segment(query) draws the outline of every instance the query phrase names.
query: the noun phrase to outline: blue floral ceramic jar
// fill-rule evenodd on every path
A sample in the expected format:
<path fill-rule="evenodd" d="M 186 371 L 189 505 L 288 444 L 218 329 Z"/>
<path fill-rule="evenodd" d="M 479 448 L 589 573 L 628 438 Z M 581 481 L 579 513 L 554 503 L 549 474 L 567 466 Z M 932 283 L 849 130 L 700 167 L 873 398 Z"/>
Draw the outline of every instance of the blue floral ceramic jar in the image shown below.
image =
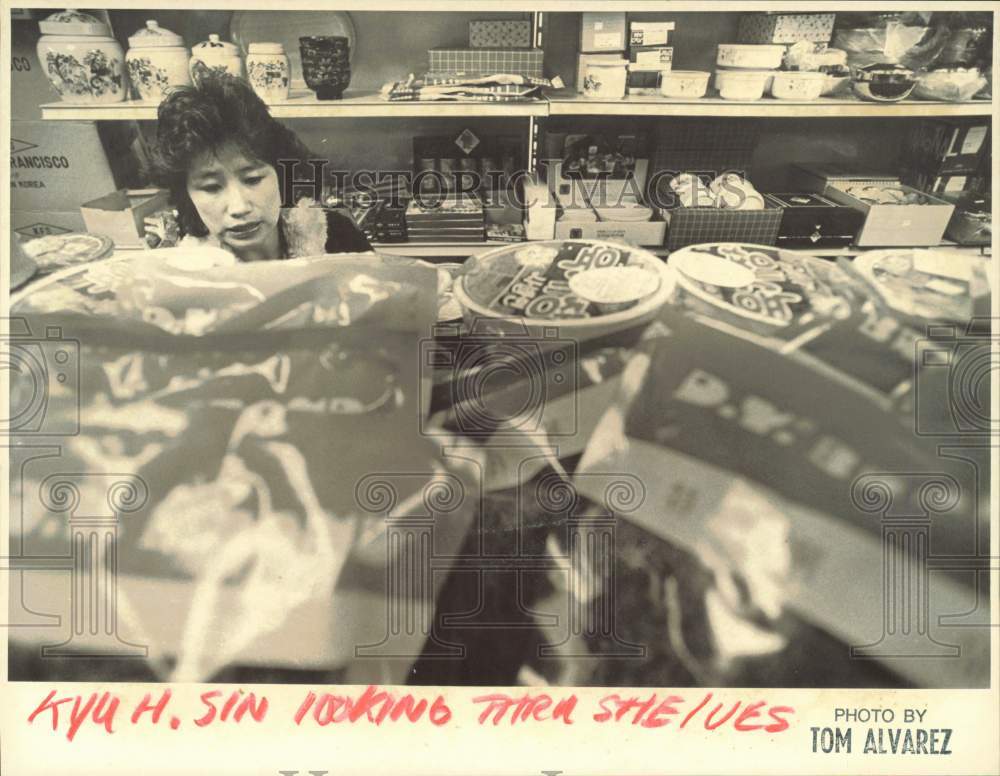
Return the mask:
<path fill-rule="evenodd" d="M 101 104 L 121 102 L 126 99 L 127 85 L 125 74 L 124 53 L 121 46 L 111 35 L 107 25 L 95 17 L 75 10 L 66 10 L 53 14 L 38 24 L 42 35 L 37 44 L 38 59 L 49 80 L 64 102 L 79 104 Z"/>
<path fill-rule="evenodd" d="M 126 57 L 126 64 L 132 89 L 137 99 L 144 101 L 160 102 L 172 87 L 191 85 L 189 70 L 189 54 L 180 35 L 160 27 L 156 20 L 148 20 L 145 27 L 129 37 L 129 47 Z"/>

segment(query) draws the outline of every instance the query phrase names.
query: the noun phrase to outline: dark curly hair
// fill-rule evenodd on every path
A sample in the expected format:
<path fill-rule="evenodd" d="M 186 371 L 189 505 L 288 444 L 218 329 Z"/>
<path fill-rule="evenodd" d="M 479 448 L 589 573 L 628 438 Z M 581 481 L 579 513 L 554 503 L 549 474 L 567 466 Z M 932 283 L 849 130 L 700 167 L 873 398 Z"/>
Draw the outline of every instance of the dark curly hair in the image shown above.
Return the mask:
<path fill-rule="evenodd" d="M 153 154 L 150 176 L 157 185 L 168 189 L 183 233 L 199 237 L 207 236 L 208 232 L 187 192 L 187 178 L 195 159 L 207 151 L 214 151 L 232 143 L 248 158 L 267 163 L 281 173 L 278 160 L 306 161 L 310 155 L 295 133 L 270 116 L 267 106 L 245 81 L 228 74 L 212 74 L 201 75 L 196 86 L 174 88 L 159 106 L 156 149 Z M 283 202 L 287 208 L 295 203 Z"/>

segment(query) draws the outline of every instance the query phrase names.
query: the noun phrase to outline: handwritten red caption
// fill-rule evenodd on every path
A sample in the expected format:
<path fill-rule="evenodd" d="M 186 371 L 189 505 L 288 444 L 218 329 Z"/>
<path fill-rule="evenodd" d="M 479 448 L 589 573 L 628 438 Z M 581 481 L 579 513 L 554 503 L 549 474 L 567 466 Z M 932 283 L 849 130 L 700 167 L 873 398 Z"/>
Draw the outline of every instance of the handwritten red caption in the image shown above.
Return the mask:
<path fill-rule="evenodd" d="M 557 699 L 546 693 L 511 694 L 496 692 L 472 697 L 480 727 L 551 722 L 569 725 L 587 717 L 600 724 L 624 724 L 645 728 L 659 728 L 674 724 L 680 729 L 690 728 L 711 731 L 730 728 L 740 732 L 762 731 L 773 734 L 788 730 L 794 707 L 770 704 L 765 701 L 716 701 L 712 692 L 697 695 L 694 703 L 679 695 L 653 693 L 641 696 L 612 693 L 599 698 L 596 709 L 583 709 L 575 693 Z M 441 728 L 453 719 L 452 707 L 440 693 L 429 700 L 370 686 L 355 696 L 309 690 L 290 719 L 297 726 L 327 726 L 333 724 L 427 723 Z M 48 719 L 54 732 L 63 729 L 68 740 L 72 742 L 85 724 L 111 735 L 122 718 L 130 725 L 166 725 L 174 731 L 182 726 L 181 718 L 168 712 L 173 692 L 168 688 L 146 694 L 131 710 L 124 710 L 119 696 L 109 692 L 59 697 L 53 689 L 27 718 L 29 724 Z M 264 723 L 271 707 L 266 696 L 229 689 L 200 693 L 200 714 L 189 721 L 200 729 L 223 723 Z"/>

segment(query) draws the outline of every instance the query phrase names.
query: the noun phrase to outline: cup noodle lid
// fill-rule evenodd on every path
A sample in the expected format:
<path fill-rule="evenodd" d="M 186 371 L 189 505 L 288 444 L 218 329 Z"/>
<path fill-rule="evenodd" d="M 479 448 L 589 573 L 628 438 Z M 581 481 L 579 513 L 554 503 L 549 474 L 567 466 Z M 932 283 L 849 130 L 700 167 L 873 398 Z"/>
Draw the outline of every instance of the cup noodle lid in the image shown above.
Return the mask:
<path fill-rule="evenodd" d="M 248 54 L 285 54 L 284 48 L 282 43 L 272 42 L 255 42 L 248 45 Z"/>
<path fill-rule="evenodd" d="M 192 47 L 193 54 L 213 56 L 238 56 L 239 52 L 238 48 L 235 44 L 221 40 L 219 34 L 210 34 L 208 40 L 197 44 Z"/>
<path fill-rule="evenodd" d="M 40 32 L 44 35 L 53 35 L 110 37 L 110 30 L 108 25 L 94 16 L 71 9 L 67 9 L 51 15 L 39 23 Z"/>
<path fill-rule="evenodd" d="M 183 47 L 184 43 L 181 36 L 171 31 L 160 27 L 156 20 L 147 20 L 145 27 L 139 30 L 127 39 L 131 48 Z"/>

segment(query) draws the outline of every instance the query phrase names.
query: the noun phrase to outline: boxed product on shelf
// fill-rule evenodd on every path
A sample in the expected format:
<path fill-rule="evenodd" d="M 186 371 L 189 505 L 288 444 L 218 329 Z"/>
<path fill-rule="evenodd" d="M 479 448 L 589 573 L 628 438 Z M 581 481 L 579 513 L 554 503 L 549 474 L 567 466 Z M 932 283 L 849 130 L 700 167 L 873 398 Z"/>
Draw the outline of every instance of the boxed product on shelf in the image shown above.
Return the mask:
<path fill-rule="evenodd" d="M 593 64 L 627 64 L 627 60 L 623 57 L 621 53 L 614 53 L 594 54 L 582 53 L 578 55 L 578 66 L 575 87 L 577 92 L 584 93 L 584 82 L 588 65 Z"/>
<path fill-rule="evenodd" d="M 169 205 L 169 192 L 165 190 L 155 189 L 121 189 L 80 205 L 80 211 L 88 232 L 105 235 L 113 240 L 117 247 L 146 247 L 144 219 Z"/>
<path fill-rule="evenodd" d="M 483 191 L 481 195 L 483 200 L 484 217 L 486 225 L 508 225 L 521 224 L 523 220 L 523 209 L 516 196 L 504 189 L 494 191 Z"/>
<path fill-rule="evenodd" d="M 969 191 L 985 190 L 989 184 L 976 171 L 965 173 L 935 174 L 922 170 L 905 167 L 900 176 L 902 182 L 917 189 L 951 200 Z"/>
<path fill-rule="evenodd" d="M 594 205 L 612 203 L 629 194 L 640 198 L 645 190 L 649 162 L 647 136 L 641 133 L 598 134 L 566 134 L 564 141 L 562 159 L 551 161 L 547 168 L 549 185 L 564 200 L 570 197 L 578 202 L 589 202 Z"/>
<path fill-rule="evenodd" d="M 864 217 L 862 213 L 854 208 L 836 203 L 818 194 L 812 193 L 769 193 L 764 195 L 766 202 L 784 209 L 777 237 L 777 245 L 797 247 L 846 247 L 852 244 L 862 224 Z"/>
<path fill-rule="evenodd" d="M 741 14 L 737 38 L 737 43 L 758 44 L 782 44 L 809 41 L 821 43 L 829 43 L 834 35 L 835 13 L 808 13 L 792 14 L 777 12 L 761 12 Z"/>
<path fill-rule="evenodd" d="M 674 47 L 666 46 L 632 46 L 629 50 L 629 60 L 632 65 L 632 69 L 668 70 L 672 68 Z"/>
<path fill-rule="evenodd" d="M 539 48 L 467 48 L 441 47 L 428 50 L 429 64 L 428 71 L 435 74 L 446 73 L 459 73 L 479 75 L 512 74 L 543 78 L 543 50 Z"/>
<path fill-rule="evenodd" d="M 618 52 L 624 51 L 626 47 L 626 14 L 622 12 L 582 12 L 580 44 L 579 51 L 585 53 Z"/>
<path fill-rule="evenodd" d="M 895 176 L 866 174 L 842 165 L 822 165 L 798 164 L 793 166 L 790 178 L 799 187 L 860 210 L 866 217 L 855 244 L 862 247 L 886 246 L 934 246 L 940 243 L 954 211 L 954 205 L 902 183 Z"/>
<path fill-rule="evenodd" d="M 629 46 L 667 46 L 669 38 L 669 34 L 675 29 L 675 22 L 631 21 L 629 25 Z"/>
<path fill-rule="evenodd" d="M 924 119 L 912 126 L 906 137 L 902 155 L 903 161 L 908 167 L 937 175 L 973 172 L 979 166 L 982 156 L 990 152 L 990 121 L 980 119 L 972 120 Z"/>
<path fill-rule="evenodd" d="M 530 48 L 532 44 L 531 35 L 531 22 L 526 20 L 474 20 L 469 22 L 469 43 L 472 48 Z"/>
<path fill-rule="evenodd" d="M 659 247 L 663 245 L 667 223 L 655 216 L 653 220 L 645 221 L 632 221 L 598 220 L 585 222 L 573 220 L 556 220 L 555 225 L 555 238 L 560 239 L 583 239 L 622 242 L 645 247 Z"/>
<path fill-rule="evenodd" d="M 546 182 L 539 179 L 536 173 L 524 180 L 523 185 L 525 209 L 524 225 L 526 238 L 530 240 L 548 240 L 553 239 L 555 231 L 555 223 L 558 210 L 557 201 L 554 193 Z"/>
<path fill-rule="evenodd" d="M 393 206 L 388 200 L 378 200 L 358 218 L 358 225 L 367 239 L 371 242 L 386 243 L 399 243 L 407 241 L 407 234 L 405 216 L 405 206 Z"/>
<path fill-rule="evenodd" d="M 689 245 L 708 242 L 733 242 L 775 246 L 784 210 L 780 207 L 767 205 L 762 210 L 740 210 L 711 207 L 675 207 L 662 211 L 667 224 L 666 247 L 671 251 Z"/>

